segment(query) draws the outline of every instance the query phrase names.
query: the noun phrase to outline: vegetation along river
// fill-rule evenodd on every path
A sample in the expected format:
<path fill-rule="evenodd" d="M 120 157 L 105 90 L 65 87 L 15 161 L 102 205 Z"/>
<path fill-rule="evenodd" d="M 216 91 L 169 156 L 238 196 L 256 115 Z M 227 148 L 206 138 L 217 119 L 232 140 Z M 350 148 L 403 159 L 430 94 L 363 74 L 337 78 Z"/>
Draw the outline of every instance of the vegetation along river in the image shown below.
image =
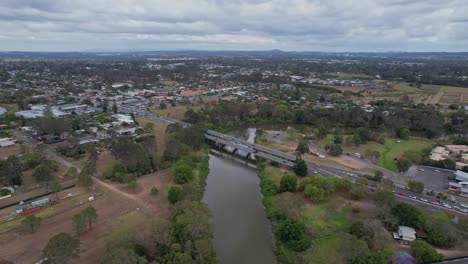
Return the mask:
<path fill-rule="evenodd" d="M 214 234 L 214 246 L 221 264 L 272 264 L 277 262 L 274 254 L 271 227 L 263 207 L 259 183 L 255 168 L 246 164 L 240 157 L 235 160 L 228 153 L 222 156 L 217 154 L 210 154 L 209 166 L 210 170 L 207 180 L 207 184 L 203 200 L 211 210 Z M 255 129 L 248 129 L 243 131 L 246 139 L 252 142 L 255 136 Z"/>

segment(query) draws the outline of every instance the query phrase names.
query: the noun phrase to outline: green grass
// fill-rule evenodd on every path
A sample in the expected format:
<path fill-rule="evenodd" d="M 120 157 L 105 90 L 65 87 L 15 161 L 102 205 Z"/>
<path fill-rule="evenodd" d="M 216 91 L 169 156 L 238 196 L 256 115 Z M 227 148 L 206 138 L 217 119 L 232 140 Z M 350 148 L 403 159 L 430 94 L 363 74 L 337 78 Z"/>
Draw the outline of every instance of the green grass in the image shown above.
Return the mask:
<path fill-rule="evenodd" d="M 334 263 L 338 264 L 343 262 L 338 251 L 338 249 L 340 238 L 339 236 L 333 236 L 335 237 L 330 237 L 318 240 L 315 240 L 312 244 L 311 248 L 305 252 L 304 256 L 306 263 L 323 264 Z"/>
<path fill-rule="evenodd" d="M 389 137 L 385 137 L 385 144 L 380 144 L 374 141 L 370 141 L 365 144 L 359 146 L 351 145 L 342 145 L 345 153 L 349 153 L 352 155 L 357 152 L 363 155 L 367 158 L 366 156 L 366 152 L 371 151 L 376 151 L 380 153 L 379 159 L 375 160 L 370 159 L 378 165 L 390 170 L 394 171 L 398 171 L 396 164 L 395 158 L 400 158 L 407 151 L 423 151 L 424 149 L 431 148 L 433 143 L 429 139 L 419 138 L 414 137 L 407 140 L 401 140 L 396 138 Z M 331 143 L 333 139 L 333 135 L 329 135 L 316 143 L 322 146 Z M 396 142 L 400 140 L 400 144 Z"/>
<path fill-rule="evenodd" d="M 338 233 L 342 232 L 346 230 L 350 224 L 349 218 L 347 216 L 347 209 L 344 205 L 344 198 L 338 196 L 334 197 L 330 197 L 326 203 L 320 204 L 311 204 L 305 205 L 302 209 L 302 213 L 305 223 L 312 233 L 314 238 L 322 238 L 334 235 Z"/>
<path fill-rule="evenodd" d="M 268 165 L 265 169 L 265 175 L 271 179 L 279 188 L 280 184 L 280 183 L 282 175 L 283 175 L 280 169 L 275 167 L 269 166 Z"/>

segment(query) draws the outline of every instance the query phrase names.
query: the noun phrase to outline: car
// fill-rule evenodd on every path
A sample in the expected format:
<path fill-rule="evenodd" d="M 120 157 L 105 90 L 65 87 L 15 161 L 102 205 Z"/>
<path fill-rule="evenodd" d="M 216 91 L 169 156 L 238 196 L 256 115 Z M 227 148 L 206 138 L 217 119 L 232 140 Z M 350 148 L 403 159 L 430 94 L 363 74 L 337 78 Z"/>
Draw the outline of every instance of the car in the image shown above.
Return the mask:
<path fill-rule="evenodd" d="M 419 200 L 424 202 L 428 202 L 428 200 L 424 198 L 420 198 Z"/>
<path fill-rule="evenodd" d="M 415 196 L 408 196 L 413 199 L 417 199 L 417 197 Z"/>
<path fill-rule="evenodd" d="M 453 206 L 453 208 L 459 211 L 462 209 L 458 206 Z"/>
<path fill-rule="evenodd" d="M 434 170 L 434 172 L 439 173 L 440 173 L 440 170 Z"/>
<path fill-rule="evenodd" d="M 445 203 L 443 203 L 443 206 L 449 209 L 453 208 L 449 205 Z"/>
<path fill-rule="evenodd" d="M 464 204 L 460 204 L 460 206 L 465 208 L 468 209 L 468 205 Z"/>
<path fill-rule="evenodd" d="M 407 196 L 403 193 L 399 192 L 398 194 L 401 196 Z"/>
<path fill-rule="evenodd" d="M 424 172 L 424 169 L 423 168 L 419 168 L 416 170 L 423 172 Z"/>
<path fill-rule="evenodd" d="M 318 171 L 314 170 L 313 172 L 314 174 L 318 174 Z"/>
<path fill-rule="evenodd" d="M 436 205 L 441 205 L 436 201 L 432 201 L 429 203 Z"/>
<path fill-rule="evenodd" d="M 461 209 L 460 211 L 464 213 L 468 213 L 468 209 Z"/>

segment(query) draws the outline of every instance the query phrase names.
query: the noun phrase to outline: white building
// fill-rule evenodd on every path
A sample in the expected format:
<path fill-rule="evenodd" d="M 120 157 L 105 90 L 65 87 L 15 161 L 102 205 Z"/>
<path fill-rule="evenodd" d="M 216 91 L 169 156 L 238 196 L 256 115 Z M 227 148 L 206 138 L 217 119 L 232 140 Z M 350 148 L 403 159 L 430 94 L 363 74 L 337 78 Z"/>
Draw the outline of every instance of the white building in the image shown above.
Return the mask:
<path fill-rule="evenodd" d="M 394 239 L 399 240 L 406 244 L 412 241 L 416 240 L 416 233 L 415 229 L 410 227 L 404 226 L 399 226 L 398 231 L 393 233 L 393 235 Z"/>

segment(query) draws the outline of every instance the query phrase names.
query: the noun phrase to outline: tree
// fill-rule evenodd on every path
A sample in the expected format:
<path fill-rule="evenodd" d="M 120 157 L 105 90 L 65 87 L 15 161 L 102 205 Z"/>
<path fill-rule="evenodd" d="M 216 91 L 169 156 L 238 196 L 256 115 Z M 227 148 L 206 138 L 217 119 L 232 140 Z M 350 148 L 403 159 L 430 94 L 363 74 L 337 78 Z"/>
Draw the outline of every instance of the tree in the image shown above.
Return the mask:
<path fill-rule="evenodd" d="M 408 128 L 402 127 L 403 128 L 399 128 L 396 133 L 398 138 L 405 140 L 408 140 L 409 138 L 410 132 Z"/>
<path fill-rule="evenodd" d="M 308 153 L 310 152 L 307 142 L 303 141 L 301 141 L 300 143 L 299 141 L 297 148 L 296 147 L 296 152 L 302 155 L 303 154 Z"/>
<path fill-rule="evenodd" d="M 62 188 L 61 184 L 59 182 L 56 181 L 52 182 L 49 186 L 49 187 L 52 193 L 56 195 L 57 197 L 57 194 Z"/>
<path fill-rule="evenodd" d="M 87 220 L 83 214 L 82 213 L 78 213 L 78 214 L 73 215 L 72 220 L 74 228 L 77 234 L 81 233 L 82 232 L 86 229 L 87 222 L 86 222 Z"/>
<path fill-rule="evenodd" d="M 401 202 L 399 202 L 391 209 L 391 213 L 398 218 L 400 225 L 410 226 L 415 227 L 422 227 L 423 221 L 424 221 L 424 217 L 423 213 L 420 209 L 413 206 L 409 204 Z"/>
<path fill-rule="evenodd" d="M 305 250 L 310 247 L 310 241 L 308 237 L 304 236 L 305 226 L 303 222 L 299 220 L 293 219 L 287 219 L 279 224 L 276 231 L 276 236 L 280 241 L 284 243 L 290 248 L 295 251 L 301 252 Z"/>
<path fill-rule="evenodd" d="M 87 173 L 83 171 L 82 171 L 79 176 L 79 180 L 80 184 L 81 184 L 86 187 L 90 187 L 93 183 L 93 181 L 90 175 Z"/>
<path fill-rule="evenodd" d="M 416 240 L 411 243 L 411 245 L 412 251 L 417 263 L 429 263 L 441 261 L 444 257 L 436 251 L 431 245 L 424 241 L 420 240 Z"/>
<path fill-rule="evenodd" d="M 35 180 L 39 182 L 43 182 L 48 181 L 52 179 L 52 171 L 50 167 L 45 164 L 41 164 L 35 168 L 32 175 L 35 179 Z"/>
<path fill-rule="evenodd" d="M 340 146 L 336 144 L 331 144 L 333 145 L 327 145 L 325 146 L 325 150 L 327 150 L 330 155 L 335 156 L 339 156 L 341 155 L 343 151 L 341 147 Z"/>
<path fill-rule="evenodd" d="M 374 172 L 374 179 L 372 180 L 379 182 L 380 182 L 380 181 L 384 176 L 384 175 L 381 171 L 377 170 L 375 171 Z"/>
<path fill-rule="evenodd" d="M 162 102 L 160 104 L 160 109 L 163 110 L 167 108 L 167 107 L 166 103 Z"/>
<path fill-rule="evenodd" d="M 305 187 L 304 194 L 311 200 L 315 202 L 321 202 L 325 200 L 325 191 L 322 189 L 315 186 L 311 184 L 310 184 Z"/>
<path fill-rule="evenodd" d="M 297 187 L 297 179 L 295 176 L 288 174 L 283 175 L 280 182 L 280 192 L 295 192 Z"/>
<path fill-rule="evenodd" d="M 397 204 L 397 201 L 394 195 L 391 191 L 385 190 L 378 190 L 375 195 L 375 201 L 377 206 L 385 211 L 389 211 L 392 208 Z"/>
<path fill-rule="evenodd" d="M 333 143 L 336 144 L 340 144 L 344 141 L 343 140 L 342 136 L 335 132 L 333 135 Z"/>
<path fill-rule="evenodd" d="M 340 252 L 340 256 L 341 256 L 346 260 L 348 260 L 354 257 L 359 256 L 364 256 L 369 255 L 370 251 L 366 242 L 357 238 L 356 236 L 348 234 L 345 234 L 340 238 L 340 242 L 338 250 Z"/>
<path fill-rule="evenodd" d="M 293 168 L 294 171 L 296 175 L 301 176 L 306 176 L 308 171 L 308 168 L 306 162 L 302 159 L 300 155 L 297 155 L 296 158 L 295 164 Z"/>
<path fill-rule="evenodd" d="M 40 224 L 42 222 L 42 218 L 36 216 L 32 214 L 27 216 L 22 220 L 22 222 L 23 226 L 27 227 L 30 231 L 32 234 Z"/>
<path fill-rule="evenodd" d="M 113 113 L 116 114 L 118 113 L 118 108 L 116 103 L 113 103 L 112 108 Z"/>
<path fill-rule="evenodd" d="M 188 241 L 194 241 L 206 238 L 210 238 L 212 235 L 212 231 L 210 223 L 210 215 L 208 207 L 204 204 L 198 201 L 193 201 L 185 200 L 176 204 L 174 209 L 172 213 L 172 223 L 175 241 L 183 245 Z"/>
<path fill-rule="evenodd" d="M 407 171 L 412 164 L 411 161 L 405 158 L 401 158 L 397 160 L 396 164 L 400 172 L 402 172 Z"/>
<path fill-rule="evenodd" d="M 141 256 L 139 256 L 133 249 L 127 248 L 118 247 L 114 248 L 108 248 L 104 254 L 100 262 L 102 264 L 147 264 L 148 262 L 145 257 Z"/>
<path fill-rule="evenodd" d="M 59 233 L 50 239 L 48 243 L 44 249 L 42 253 L 44 258 L 47 258 L 47 263 L 54 264 L 60 264 L 67 263 L 70 259 L 74 258 L 78 258 L 79 248 L 80 244 L 79 240 L 72 237 L 66 233 Z"/>
<path fill-rule="evenodd" d="M 171 186 L 169 189 L 168 194 L 168 200 L 171 204 L 175 204 L 176 203 L 182 199 L 182 189 L 179 187 L 175 186 Z"/>
<path fill-rule="evenodd" d="M 424 189 L 424 183 L 419 181 L 413 180 L 409 180 L 408 182 L 408 186 L 411 191 L 419 193 L 423 193 Z"/>
<path fill-rule="evenodd" d="M 81 215 L 82 213 L 85 220 L 86 220 L 88 224 L 88 228 L 91 229 L 94 222 L 96 222 L 97 217 L 97 213 L 95 208 L 93 206 L 89 206 L 82 210 Z"/>
<path fill-rule="evenodd" d="M 185 161 L 181 160 L 182 161 L 177 162 L 174 167 L 174 174 L 173 172 L 174 181 L 179 184 L 184 184 L 188 182 L 193 180 L 194 175 L 193 174 L 193 170 Z"/>

